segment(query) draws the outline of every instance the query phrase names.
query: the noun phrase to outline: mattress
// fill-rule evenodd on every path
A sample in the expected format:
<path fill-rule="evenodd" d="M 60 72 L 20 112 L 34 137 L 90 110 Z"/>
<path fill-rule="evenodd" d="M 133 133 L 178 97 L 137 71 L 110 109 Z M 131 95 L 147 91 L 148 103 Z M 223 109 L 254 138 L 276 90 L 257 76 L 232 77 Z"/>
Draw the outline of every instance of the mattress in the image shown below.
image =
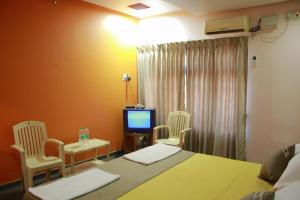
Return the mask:
<path fill-rule="evenodd" d="M 186 151 L 180 151 L 172 156 L 160 161 L 147 166 L 134 162 L 128 160 L 120 157 L 121 158 L 114 159 L 99 166 L 98 168 L 107 172 L 120 175 L 120 179 L 114 182 L 87 194 L 80 197 L 76 198 L 76 200 L 95 200 L 93 199 L 109 200 L 116 199 L 129 191 L 142 184 L 165 171 L 173 167 L 194 155 L 194 153 Z M 23 200 L 36 200 L 40 199 L 29 193 L 25 193 Z"/>
<path fill-rule="evenodd" d="M 163 160 L 147 166 L 130 161 L 122 158 L 118 158 L 99 166 L 101 170 L 120 175 L 120 179 L 102 188 L 96 190 L 90 193 L 77 198 L 79 200 L 90 200 L 94 199 L 109 200 L 113 199 L 128 200 L 142 199 L 145 200 L 160 200 L 158 199 L 166 200 L 170 199 L 175 200 L 193 199 L 202 200 L 238 200 L 243 196 L 254 191 L 273 190 L 273 186 L 258 178 L 260 168 L 260 164 L 233 160 L 219 157 L 193 153 L 185 151 L 180 152 Z M 26 192 L 24 200 L 37 200 L 38 198 Z"/>
<path fill-rule="evenodd" d="M 161 199 L 184 200 L 182 199 L 213 200 L 238 200 L 243 196 L 254 191 L 273 190 L 273 186 L 257 177 L 261 165 L 253 163 L 233 160 L 219 157 L 200 154 L 195 154 L 195 155 L 163 173 L 139 186 L 119 198 L 121 200 L 143 199 L 144 200 Z"/>

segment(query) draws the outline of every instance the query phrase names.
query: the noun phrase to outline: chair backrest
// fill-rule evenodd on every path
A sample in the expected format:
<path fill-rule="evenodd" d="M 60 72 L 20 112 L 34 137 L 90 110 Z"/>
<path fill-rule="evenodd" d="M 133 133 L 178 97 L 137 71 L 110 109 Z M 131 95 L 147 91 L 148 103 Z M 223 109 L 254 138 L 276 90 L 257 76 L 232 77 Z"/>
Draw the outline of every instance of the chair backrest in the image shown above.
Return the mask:
<path fill-rule="evenodd" d="M 14 134 L 15 144 L 21 146 L 24 150 L 26 153 L 27 157 L 39 155 L 44 155 L 44 145 L 48 138 L 47 139 L 46 127 L 44 122 L 34 121 L 25 121 L 17 124 L 13 126 L 13 130 Z"/>
<path fill-rule="evenodd" d="M 190 114 L 186 112 L 182 111 L 177 111 L 173 112 L 170 112 L 168 116 L 168 120 L 167 124 L 169 131 L 169 137 L 172 138 L 179 138 L 180 136 L 180 131 L 189 128 L 190 122 Z"/>

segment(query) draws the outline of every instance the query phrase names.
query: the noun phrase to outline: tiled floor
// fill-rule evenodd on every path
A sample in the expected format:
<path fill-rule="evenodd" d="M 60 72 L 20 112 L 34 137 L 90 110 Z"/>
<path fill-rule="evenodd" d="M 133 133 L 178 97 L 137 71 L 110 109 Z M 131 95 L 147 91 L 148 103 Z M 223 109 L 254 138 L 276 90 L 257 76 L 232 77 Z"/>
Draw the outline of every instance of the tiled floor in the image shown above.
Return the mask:
<path fill-rule="evenodd" d="M 21 200 L 23 199 L 24 191 L 22 188 L 20 183 L 14 183 L 9 186 L 5 187 L 0 190 L 0 200 Z M 34 185 L 38 185 L 45 182 L 46 180 L 46 178 L 44 174 L 41 174 L 34 178 Z M 59 175 L 57 172 L 53 174 L 51 178 L 54 180 L 55 179 L 59 177 Z"/>
<path fill-rule="evenodd" d="M 22 200 L 23 194 L 22 189 L 21 191 L 21 187 L 20 185 L 18 186 L 12 186 L 12 187 L 2 191 L 0 191 L 0 199 L 3 200 Z"/>
<path fill-rule="evenodd" d="M 20 183 L 14 183 L 16 184 L 12 184 L 9 186 L 0 188 L 0 200 L 22 200 L 24 193 L 24 192 L 21 187 Z M 79 165 L 75 166 L 75 172 L 77 172 L 86 169 L 90 167 L 96 166 L 96 164 L 99 164 L 104 163 L 100 160 L 97 162 L 86 162 Z M 46 181 L 45 175 L 37 175 L 40 177 L 36 177 L 34 181 L 34 185 L 37 185 L 42 183 Z M 111 155 L 110 159 L 113 159 L 118 157 L 122 155 L 122 153 L 116 153 L 118 154 Z M 57 172 L 52 175 L 52 179 L 58 178 L 59 176 L 59 174 Z M 68 167 L 66 170 L 67 175 L 68 174 L 70 170 Z"/>

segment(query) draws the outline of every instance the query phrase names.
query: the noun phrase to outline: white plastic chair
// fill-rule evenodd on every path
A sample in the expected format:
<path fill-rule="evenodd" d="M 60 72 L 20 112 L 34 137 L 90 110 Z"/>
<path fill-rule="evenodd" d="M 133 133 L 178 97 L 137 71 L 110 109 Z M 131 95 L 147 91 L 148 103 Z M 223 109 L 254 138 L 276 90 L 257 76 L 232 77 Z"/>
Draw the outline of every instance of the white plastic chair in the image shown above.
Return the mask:
<path fill-rule="evenodd" d="M 44 122 L 34 121 L 24 121 L 13 126 L 15 145 L 11 145 L 12 148 L 20 152 L 21 162 L 22 175 L 24 182 L 24 186 L 27 192 L 28 188 L 33 186 L 33 175 L 37 172 L 46 171 L 49 179 L 49 171 L 54 168 L 59 168 L 63 177 L 65 175 L 64 168 L 65 170 L 64 149 L 64 143 L 58 140 L 54 139 L 48 139 L 46 131 L 46 127 Z M 54 143 L 58 145 L 59 157 L 49 156 L 47 157 L 45 154 L 45 144 L 48 142 Z"/>
<path fill-rule="evenodd" d="M 182 111 L 177 111 L 173 112 L 169 112 L 168 118 L 167 125 L 162 125 L 158 126 L 153 129 L 153 142 L 156 143 L 162 143 L 175 146 L 180 146 L 178 147 L 184 148 L 185 142 L 184 140 L 187 133 L 188 134 L 191 130 L 191 128 L 189 128 L 190 120 L 190 114 L 186 112 Z M 158 133 L 159 129 L 161 129 L 164 128 L 168 129 L 169 137 L 164 139 L 158 139 Z"/>

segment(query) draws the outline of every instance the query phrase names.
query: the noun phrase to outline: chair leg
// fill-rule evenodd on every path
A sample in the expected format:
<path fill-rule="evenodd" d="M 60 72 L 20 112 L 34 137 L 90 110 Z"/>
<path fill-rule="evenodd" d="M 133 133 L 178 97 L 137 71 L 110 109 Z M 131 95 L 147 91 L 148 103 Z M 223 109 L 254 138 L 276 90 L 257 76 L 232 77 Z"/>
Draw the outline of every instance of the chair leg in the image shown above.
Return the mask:
<path fill-rule="evenodd" d="M 63 164 L 62 163 L 60 169 L 62 177 L 64 177 L 66 175 L 65 172 L 65 165 Z"/>
<path fill-rule="evenodd" d="M 29 188 L 33 186 L 33 174 L 29 169 L 27 173 L 28 177 L 28 186 L 27 191 L 28 189 Z"/>
<path fill-rule="evenodd" d="M 29 182 L 32 177 L 30 177 L 30 175 L 28 174 L 30 174 L 28 170 L 27 171 L 23 171 L 23 181 L 24 185 L 23 183 L 25 191 L 28 192 L 29 186 L 30 188 L 30 183 Z"/>
<path fill-rule="evenodd" d="M 25 183 L 23 172 L 21 168 L 21 178 L 20 182 L 21 186 L 21 190 L 24 191 L 25 189 L 25 185 L 24 181 Z"/>

